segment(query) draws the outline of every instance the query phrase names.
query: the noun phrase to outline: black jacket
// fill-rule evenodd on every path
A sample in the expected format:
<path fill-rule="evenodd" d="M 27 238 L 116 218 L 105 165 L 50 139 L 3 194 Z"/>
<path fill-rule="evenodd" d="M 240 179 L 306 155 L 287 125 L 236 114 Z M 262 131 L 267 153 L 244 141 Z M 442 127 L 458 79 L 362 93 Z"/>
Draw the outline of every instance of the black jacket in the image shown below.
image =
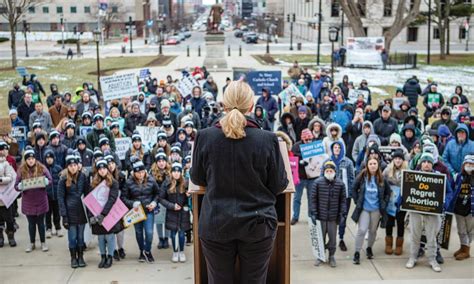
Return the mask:
<path fill-rule="evenodd" d="M 129 115 L 125 120 L 125 122 L 124 131 L 127 136 L 128 137 L 132 137 L 133 133 L 137 126 L 144 126 L 147 119 L 146 115 L 142 113 L 140 113 L 136 115 L 134 114 L 129 114 Z"/>
<path fill-rule="evenodd" d="M 161 204 L 167 209 L 166 214 L 165 225 L 166 229 L 171 230 L 179 230 L 186 231 L 191 229 L 190 218 L 190 211 L 188 205 L 188 198 L 185 193 L 180 193 L 178 192 L 172 193 L 168 190 L 162 192 L 163 198 L 159 200 Z M 178 211 L 175 211 L 175 204 L 181 205 L 182 209 Z"/>
<path fill-rule="evenodd" d="M 126 152 L 124 161 L 125 165 L 125 170 L 129 172 L 130 174 L 133 170 L 132 163 L 130 160 L 132 155 L 131 153 L 131 149 L 130 149 Z M 141 159 L 147 170 L 151 168 L 152 159 L 151 161 L 150 151 L 144 149 L 144 154 L 142 159 Z M 142 147 L 143 148 L 144 148 L 143 144 Z M 118 160 L 119 162 L 120 164 L 120 160 Z M 130 146 L 133 147 L 133 145 Z"/>
<path fill-rule="evenodd" d="M 85 174 L 81 172 L 78 175 L 77 182 L 72 184 L 70 188 L 66 188 L 66 177 L 62 176 L 58 184 L 58 201 L 60 213 L 64 221 L 71 225 L 76 224 L 86 224 L 87 222 L 86 216 L 84 210 L 81 197 L 87 192 L 89 191 L 89 181 Z"/>
<path fill-rule="evenodd" d="M 17 109 L 18 113 L 18 117 L 25 122 L 26 126 L 28 127 L 29 122 L 29 118 L 32 112 L 33 113 L 35 110 L 33 101 L 28 107 L 23 101 L 21 102 L 20 102 Z"/>
<path fill-rule="evenodd" d="M 58 198 L 58 186 L 61 172 L 63 169 L 62 167 L 54 163 L 53 162 L 53 166 L 45 165 L 50 173 L 52 178 L 53 182 L 49 184 L 46 188 L 47 193 L 49 198 L 53 200 L 57 200 Z"/>
<path fill-rule="evenodd" d="M 389 139 L 391 134 L 397 132 L 398 128 L 398 124 L 397 120 L 391 117 L 390 117 L 386 120 L 385 120 L 381 117 L 374 121 L 374 131 L 379 137 L 382 145 L 384 146 L 388 145 Z"/>
<path fill-rule="evenodd" d="M 407 81 L 403 87 L 403 91 L 405 95 L 406 96 L 407 96 L 410 103 L 411 107 L 417 107 L 418 96 L 420 96 L 422 92 L 420 85 L 417 79 L 412 78 Z"/>
<path fill-rule="evenodd" d="M 145 207 L 154 201 L 158 204 L 160 198 L 159 193 L 160 195 L 159 188 L 154 178 L 149 174 L 146 179 L 146 182 L 142 185 L 137 184 L 134 178 L 131 175 L 126 182 L 123 192 L 122 199 L 125 204 L 128 208 L 132 208 L 135 201 L 140 201 L 142 206 L 145 211 L 147 210 Z"/>
<path fill-rule="evenodd" d="M 247 125 L 245 129 L 246 137 L 242 139 L 236 140 L 226 138 L 219 123 L 216 126 L 199 131 L 194 142 L 196 150 L 193 154 L 191 173 L 191 180 L 196 185 L 206 187 L 206 191 L 201 208 L 199 233 L 201 238 L 216 240 L 233 240 L 237 239 L 258 240 L 274 235 L 277 225 L 277 216 L 275 207 L 277 195 L 284 191 L 288 184 L 288 180 L 279 148 L 279 143 L 276 134 L 259 129 L 258 123 L 247 117 Z"/>
<path fill-rule="evenodd" d="M 352 192 L 352 196 L 355 204 L 355 208 L 351 218 L 357 223 L 361 214 L 363 210 L 363 206 L 364 202 L 366 187 L 365 176 L 360 175 L 356 178 Z M 390 198 L 391 192 L 390 186 L 386 180 L 384 180 L 382 185 L 377 184 L 378 189 L 379 203 L 379 208 L 381 216 L 381 222 L 380 227 L 385 228 L 386 223 L 387 219 L 387 215 L 386 208 Z"/>
<path fill-rule="evenodd" d="M 336 178 L 334 181 L 330 181 L 323 176 L 317 179 L 310 190 L 310 199 L 309 206 L 311 215 L 316 217 L 317 220 L 326 221 L 336 221 L 338 225 L 346 210 L 346 199 L 345 186 L 341 179 Z"/>
<path fill-rule="evenodd" d="M 23 90 L 19 89 L 13 89 L 9 91 L 8 98 L 8 107 L 9 109 L 16 108 L 18 107 L 25 93 Z"/>

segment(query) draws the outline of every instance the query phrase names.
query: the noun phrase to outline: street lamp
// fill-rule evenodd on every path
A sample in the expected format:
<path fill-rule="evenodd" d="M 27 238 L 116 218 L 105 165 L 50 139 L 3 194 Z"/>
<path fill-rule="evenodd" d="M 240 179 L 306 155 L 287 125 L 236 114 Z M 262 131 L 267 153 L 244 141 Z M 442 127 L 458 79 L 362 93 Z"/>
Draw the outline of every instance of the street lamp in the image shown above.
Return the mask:
<path fill-rule="evenodd" d="M 287 14 L 287 22 L 290 23 L 290 51 L 294 50 L 293 49 L 293 27 L 294 23 L 296 20 L 296 14 L 294 13 L 292 14 Z"/>
<path fill-rule="evenodd" d="M 334 55 L 334 43 L 338 41 L 339 29 L 339 28 L 333 26 L 329 28 L 329 41 L 330 41 L 332 46 L 331 59 L 331 78 L 334 82 L 334 58 L 333 53 Z"/>
<path fill-rule="evenodd" d="M 26 49 L 25 57 L 29 57 L 28 47 L 28 43 L 27 34 L 29 31 L 29 24 L 25 21 L 27 20 L 23 20 L 23 31 L 25 39 L 25 51 Z"/>
<path fill-rule="evenodd" d="M 99 49 L 99 45 L 101 38 L 101 31 L 97 30 L 96 29 L 93 33 L 95 44 L 96 42 L 96 51 L 97 69 L 97 84 L 99 91 L 100 92 L 101 92 L 100 77 L 100 66 Z"/>
<path fill-rule="evenodd" d="M 128 52 L 133 53 L 132 37 L 132 27 L 133 23 L 131 15 L 129 18 L 129 29 L 130 45 L 130 51 Z"/>
<path fill-rule="evenodd" d="M 431 0 L 429 0 L 428 5 L 428 30 L 427 37 L 428 35 L 427 48 L 427 64 L 430 65 L 431 63 Z"/>
<path fill-rule="evenodd" d="M 317 51 L 317 64 L 319 67 L 320 63 L 320 55 L 321 37 L 321 33 L 322 15 L 322 0 L 319 0 L 319 4 L 318 19 L 318 34 Z"/>
<path fill-rule="evenodd" d="M 163 54 L 162 45 L 162 34 L 163 20 L 162 18 L 158 18 L 157 22 L 158 26 L 159 40 L 159 55 L 161 55 Z"/>
<path fill-rule="evenodd" d="M 272 21 L 270 17 L 266 17 L 265 19 L 267 35 L 266 50 L 266 54 L 270 54 L 270 44 L 269 46 L 270 40 L 270 31 L 272 23 Z"/>

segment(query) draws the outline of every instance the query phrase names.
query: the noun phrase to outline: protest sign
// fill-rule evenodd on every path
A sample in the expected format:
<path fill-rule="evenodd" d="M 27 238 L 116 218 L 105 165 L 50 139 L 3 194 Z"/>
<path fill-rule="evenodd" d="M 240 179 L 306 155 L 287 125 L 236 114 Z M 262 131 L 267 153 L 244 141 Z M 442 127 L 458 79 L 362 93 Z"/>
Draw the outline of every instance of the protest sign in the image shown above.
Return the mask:
<path fill-rule="evenodd" d="M 401 190 L 399 186 L 390 186 L 391 190 L 390 198 L 388 203 L 387 206 L 387 214 L 391 216 L 395 217 L 397 212 L 397 204 L 398 204 L 401 192 Z"/>
<path fill-rule="evenodd" d="M 279 141 L 279 148 L 282 158 L 284 162 L 285 169 L 287 176 L 288 181 L 288 185 L 286 189 L 285 188 L 285 192 L 295 192 L 295 184 L 294 182 L 290 164 L 286 142 L 282 141 Z"/>
<path fill-rule="evenodd" d="M 394 97 L 393 100 L 393 109 L 396 110 L 400 110 L 400 107 L 403 102 L 407 101 L 407 99 L 403 97 Z"/>
<path fill-rule="evenodd" d="M 347 37 L 346 47 L 347 48 L 345 66 L 383 66 L 382 58 L 381 53 L 384 47 L 384 37 Z"/>
<path fill-rule="evenodd" d="M 345 168 L 340 168 L 342 173 L 342 179 L 345 186 L 345 190 L 346 198 L 349 198 L 349 191 L 348 176 L 347 169 Z"/>
<path fill-rule="evenodd" d="M 440 247 L 444 249 L 448 250 L 449 248 L 450 237 L 452 224 L 453 216 L 452 214 L 444 214 L 443 213 L 442 218 L 441 228 L 437 237 L 438 244 L 440 244 Z"/>
<path fill-rule="evenodd" d="M 324 146 L 321 141 L 317 141 L 312 143 L 304 144 L 300 145 L 301 154 L 304 161 L 305 161 L 309 164 L 305 166 L 306 173 L 309 178 L 315 178 L 320 176 L 322 166 L 325 160 L 329 158 L 327 154 L 325 153 Z"/>
<path fill-rule="evenodd" d="M 155 127 L 137 126 L 136 129 L 139 133 L 141 137 L 142 141 L 142 144 L 149 148 L 147 149 L 152 149 L 153 147 L 157 142 L 157 136 L 160 129 L 159 127 Z"/>
<path fill-rule="evenodd" d="M 380 146 L 379 149 L 380 153 L 382 154 L 383 158 L 386 163 L 390 163 L 392 160 L 392 156 L 393 152 L 397 149 L 401 149 L 401 147 L 384 146 Z"/>
<path fill-rule="evenodd" d="M 6 117 L 4 118 L 0 118 L 0 135 L 7 135 L 11 133 L 12 129 L 11 121 L 10 117 Z"/>
<path fill-rule="evenodd" d="M 18 142 L 25 141 L 27 137 L 27 130 L 26 126 L 15 126 L 17 127 L 12 127 L 11 136 L 13 138 L 17 140 Z"/>
<path fill-rule="evenodd" d="M 247 82 L 247 74 L 252 71 L 255 71 L 255 69 L 251 68 L 233 68 L 233 81 L 243 80 Z"/>
<path fill-rule="evenodd" d="M 12 182 L 11 182 L 7 185 L 0 185 L 0 199 L 6 207 L 7 208 L 9 208 L 20 194 L 20 192 L 15 190 L 14 186 L 15 184 L 14 180 L 16 179 L 16 175 L 15 175 Z"/>
<path fill-rule="evenodd" d="M 44 188 L 46 187 L 45 180 L 46 177 L 42 176 L 39 177 L 26 179 L 22 179 L 21 184 L 22 182 L 22 190 L 26 190 L 38 188 Z"/>
<path fill-rule="evenodd" d="M 192 76 L 188 75 L 180 79 L 180 81 L 176 84 L 175 85 L 177 89 L 181 94 L 184 97 L 192 95 L 192 89 L 197 86 L 200 86 L 199 82 Z"/>
<path fill-rule="evenodd" d="M 348 103 L 352 104 L 356 103 L 357 100 L 360 94 L 361 95 L 364 97 L 364 102 L 368 103 L 369 93 L 370 92 L 363 90 L 349 89 L 348 99 Z"/>
<path fill-rule="evenodd" d="M 115 152 L 120 160 L 124 160 L 126 155 L 126 153 L 130 148 L 131 143 L 131 138 L 129 137 L 125 137 L 123 138 L 115 138 L 115 142 L 116 150 Z"/>
<path fill-rule="evenodd" d="M 316 224 L 313 224 L 312 219 L 308 218 L 309 229 L 310 233 L 310 240 L 312 248 L 313 255 L 315 258 L 320 260 L 324 262 L 326 261 L 325 248 L 324 237 L 322 233 L 321 221 L 317 220 L 316 219 Z"/>
<path fill-rule="evenodd" d="M 147 219 L 147 217 L 142 206 L 141 205 L 137 208 L 133 208 L 124 215 L 123 220 L 124 225 L 127 229 L 130 226 L 143 221 Z"/>
<path fill-rule="evenodd" d="M 28 76 L 29 75 L 27 70 L 26 67 L 16 67 L 16 70 L 18 74 L 22 77 Z"/>
<path fill-rule="evenodd" d="M 121 74 L 109 76 L 104 76 L 100 78 L 100 80 L 104 101 L 108 101 L 114 99 L 120 99 L 123 97 L 127 97 L 134 96 L 138 94 L 138 82 L 136 77 L 136 73 L 127 73 L 125 74 Z"/>
<path fill-rule="evenodd" d="M 293 178 L 293 179 L 295 186 L 299 184 L 300 183 L 299 178 L 298 168 L 299 164 L 299 158 L 297 157 L 289 157 L 289 161 Z"/>
<path fill-rule="evenodd" d="M 117 199 L 113 206 L 107 215 L 104 219 L 102 223 L 102 226 L 108 231 L 110 231 L 122 218 L 128 211 L 128 209 L 119 197 Z"/>
<path fill-rule="evenodd" d="M 401 192 L 402 198 L 401 209 L 407 211 L 411 211 L 419 213 L 441 215 L 443 211 L 443 207 L 445 199 L 446 183 L 446 175 L 426 172 L 404 170 L 402 173 L 402 185 Z"/>
<path fill-rule="evenodd" d="M 80 135 L 84 137 L 84 138 L 88 136 L 86 135 L 93 130 L 93 127 L 91 126 L 80 126 L 79 129 Z"/>
<path fill-rule="evenodd" d="M 282 76 L 281 71 L 252 71 L 247 73 L 246 79 L 248 83 L 254 91 L 255 95 L 260 96 L 262 95 L 262 89 L 264 88 L 269 90 L 271 94 L 277 94 L 281 92 L 282 80 Z"/>
<path fill-rule="evenodd" d="M 460 113 L 461 113 L 468 110 L 466 108 L 464 105 L 454 105 L 452 108 L 452 110 L 451 119 L 456 121 Z"/>
<path fill-rule="evenodd" d="M 292 96 L 300 97 L 303 98 L 305 105 L 307 101 L 305 97 L 304 96 L 294 84 L 291 84 L 278 95 L 282 102 L 283 106 L 288 105 L 290 104 L 290 100 Z"/>
<path fill-rule="evenodd" d="M 148 68 L 146 69 L 141 69 L 139 72 L 139 77 L 140 79 L 144 79 L 148 77 L 149 74 L 151 74 L 150 70 Z"/>

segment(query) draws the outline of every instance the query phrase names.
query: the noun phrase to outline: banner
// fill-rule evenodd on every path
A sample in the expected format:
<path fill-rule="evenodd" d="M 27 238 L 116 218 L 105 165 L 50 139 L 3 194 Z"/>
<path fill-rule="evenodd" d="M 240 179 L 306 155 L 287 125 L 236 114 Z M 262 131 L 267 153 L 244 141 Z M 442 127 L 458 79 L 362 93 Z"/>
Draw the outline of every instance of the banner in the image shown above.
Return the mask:
<path fill-rule="evenodd" d="M 104 76 L 100 78 L 100 80 L 104 101 L 108 101 L 114 99 L 120 99 L 123 97 L 135 96 L 138 95 L 138 84 L 136 76 L 136 73 L 127 73 L 123 74 L 108 76 Z"/>
<path fill-rule="evenodd" d="M 381 56 L 381 52 L 384 48 L 384 37 L 348 37 L 346 45 L 347 49 L 345 66 L 381 66 L 383 65 Z"/>
<path fill-rule="evenodd" d="M 402 198 L 401 209 L 407 211 L 412 211 L 418 213 L 441 215 L 443 212 L 443 207 L 445 199 L 446 185 L 446 177 L 444 174 L 440 174 L 417 171 L 404 170 L 402 173 L 402 185 L 401 192 Z"/>
<path fill-rule="evenodd" d="M 367 103 L 368 101 L 369 96 L 369 92 L 365 90 L 350 89 L 349 91 L 348 98 L 348 103 L 353 104 L 355 104 L 358 99 L 359 95 L 362 95 L 364 98 L 364 102 Z"/>
<path fill-rule="evenodd" d="M 381 153 L 384 160 L 387 164 L 391 162 L 392 160 L 392 156 L 393 152 L 397 149 L 402 149 L 401 147 L 385 146 L 380 146 L 379 149 L 380 153 Z"/>
<path fill-rule="evenodd" d="M 324 237 L 322 233 L 321 223 L 318 219 L 315 226 L 310 218 L 308 218 L 309 229 L 310 233 L 310 239 L 312 248 L 313 256 L 317 259 L 322 260 L 320 261 L 326 262 L 325 248 Z"/>
<path fill-rule="evenodd" d="M 189 75 L 180 79 L 180 81 L 176 84 L 175 85 L 178 91 L 181 93 L 182 97 L 192 96 L 192 89 L 197 86 L 201 86 L 200 85 L 194 77 Z"/>
<path fill-rule="evenodd" d="M 142 206 L 141 205 L 137 208 L 133 208 L 125 214 L 126 215 L 122 218 L 123 220 L 124 225 L 127 229 L 130 226 L 143 221 L 147 219 L 147 217 Z"/>
<path fill-rule="evenodd" d="M 287 176 L 288 181 L 288 185 L 286 189 L 285 188 L 285 192 L 295 192 L 295 184 L 294 182 L 289 159 L 287 147 L 286 142 L 282 141 L 279 141 L 279 148 L 282 158 L 284 162 L 285 169 Z"/>
<path fill-rule="evenodd" d="M 102 226 L 108 231 L 110 231 L 122 218 L 128 211 L 128 209 L 125 204 L 124 204 L 120 198 L 117 198 L 117 199 L 113 206 L 107 215 L 104 219 L 102 223 Z"/>
<path fill-rule="evenodd" d="M 28 76 L 29 75 L 27 70 L 26 67 L 16 67 L 16 70 L 18 74 L 22 77 Z"/>
<path fill-rule="evenodd" d="M 22 182 L 23 191 L 26 190 L 38 188 L 46 188 L 45 179 L 44 175 L 39 177 L 26 179 L 22 179 L 21 184 Z"/>
<path fill-rule="evenodd" d="M 137 126 L 136 129 L 140 134 L 142 142 L 142 144 L 149 148 L 147 149 L 152 149 L 153 147 L 157 142 L 157 135 L 161 128 L 157 127 Z"/>
<path fill-rule="evenodd" d="M 399 186 L 390 186 L 391 190 L 390 198 L 388 203 L 387 206 L 387 214 L 393 217 L 395 217 L 397 212 L 397 204 L 398 204 L 401 192 L 401 190 Z"/>
<path fill-rule="evenodd" d="M 0 118 L 0 135 L 7 135 L 11 133 L 12 129 L 11 121 L 10 117 L 6 117 L 4 118 Z"/>
<path fill-rule="evenodd" d="M 444 214 L 440 217 L 442 217 L 441 229 L 437 237 L 438 244 L 440 244 L 440 247 L 447 250 L 449 249 L 450 236 L 451 232 L 453 216 L 452 214 Z"/>
<path fill-rule="evenodd" d="M 17 127 L 12 127 L 11 136 L 11 137 L 15 139 L 19 142 L 26 141 L 27 137 L 27 130 L 26 126 L 15 126 Z"/>
<path fill-rule="evenodd" d="M 6 207 L 7 208 L 9 208 L 20 194 L 21 193 L 20 191 L 16 191 L 14 187 L 15 184 L 16 174 L 14 178 L 13 176 L 13 181 L 11 182 L 7 185 L 0 185 L 0 199 Z"/>
<path fill-rule="evenodd" d="M 300 183 L 299 176 L 299 167 L 298 169 L 299 163 L 299 158 L 297 157 L 289 157 L 289 161 L 293 178 L 293 179 L 295 186 L 299 184 Z"/>
<path fill-rule="evenodd" d="M 347 198 L 351 197 L 349 195 L 349 191 L 348 176 L 347 169 L 345 168 L 340 168 L 340 169 L 342 173 L 342 179 L 345 186 L 345 190 L 346 198 Z"/>
<path fill-rule="evenodd" d="M 278 95 L 282 102 L 283 106 L 288 105 L 290 104 L 290 100 L 292 96 L 300 97 L 303 98 L 305 105 L 307 101 L 305 97 L 304 96 L 294 84 L 291 84 Z"/>
<path fill-rule="evenodd" d="M 321 169 L 325 160 L 329 158 L 325 152 L 324 147 L 322 141 L 317 141 L 312 143 L 304 144 L 300 145 L 301 154 L 304 161 L 305 161 L 309 164 L 305 166 L 306 173 L 309 178 L 315 178 L 321 176 Z"/>
<path fill-rule="evenodd" d="M 132 142 L 130 137 L 125 137 L 123 138 L 115 138 L 115 143 L 116 149 L 115 153 L 116 153 L 120 160 L 124 160 L 126 155 L 126 153 L 130 148 Z"/>
<path fill-rule="evenodd" d="M 252 71 L 247 73 L 246 79 L 248 83 L 254 91 L 255 95 L 260 96 L 262 95 L 262 88 L 269 89 L 271 94 L 278 94 L 281 92 L 282 80 L 282 76 L 281 71 Z"/>

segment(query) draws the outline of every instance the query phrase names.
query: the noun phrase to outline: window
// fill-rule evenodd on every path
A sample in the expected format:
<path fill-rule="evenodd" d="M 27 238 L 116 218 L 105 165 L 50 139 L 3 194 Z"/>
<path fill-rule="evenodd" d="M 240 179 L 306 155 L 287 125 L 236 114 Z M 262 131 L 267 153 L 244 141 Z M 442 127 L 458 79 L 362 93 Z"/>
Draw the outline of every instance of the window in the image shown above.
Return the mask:
<path fill-rule="evenodd" d="M 73 14 L 77 13 L 77 7 L 75 6 L 71 6 L 70 9 L 70 13 L 74 13 Z"/>
<path fill-rule="evenodd" d="M 467 35 L 465 28 L 463 26 L 459 28 L 459 37 L 460 41 L 462 39 L 466 39 L 466 35 Z"/>
<path fill-rule="evenodd" d="M 359 10 L 360 15 L 361 17 L 365 17 L 366 15 L 366 0 L 358 0 L 357 6 Z"/>
<path fill-rule="evenodd" d="M 368 35 L 368 27 L 363 27 L 364 32 L 367 37 Z"/>
<path fill-rule="evenodd" d="M 43 6 L 42 8 L 42 12 L 45 14 L 49 14 L 49 7 Z"/>
<path fill-rule="evenodd" d="M 383 15 L 385 17 L 391 17 L 392 15 L 392 11 L 393 1 L 391 0 L 384 0 Z"/>
<path fill-rule="evenodd" d="M 418 31 L 418 27 L 408 27 L 407 32 L 407 42 L 415 42 L 417 41 Z"/>
<path fill-rule="evenodd" d="M 339 17 L 339 13 L 340 9 L 339 0 L 332 0 L 331 3 L 331 17 Z"/>
<path fill-rule="evenodd" d="M 30 6 L 29 8 L 28 6 L 28 11 L 30 14 L 34 14 L 35 12 L 35 7 L 34 6 Z"/>
<path fill-rule="evenodd" d="M 409 11 L 413 10 L 415 2 L 414 4 L 414 0 L 410 0 L 409 10 L 411 10 Z"/>
<path fill-rule="evenodd" d="M 56 9 L 56 13 L 58 14 L 62 14 L 63 12 L 63 7 L 61 6 L 57 6 Z"/>
<path fill-rule="evenodd" d="M 433 28 L 433 39 L 439 39 L 440 37 L 440 32 L 439 28 Z"/>
<path fill-rule="evenodd" d="M 84 9 L 84 13 L 89 14 L 91 13 L 91 7 L 89 6 L 85 6 Z"/>
<path fill-rule="evenodd" d="M 391 28 L 389 27 L 383 27 L 382 30 L 382 36 L 384 36 L 384 34 Z"/>
<path fill-rule="evenodd" d="M 118 13 L 118 6 L 112 6 L 111 12 L 114 13 Z"/>

